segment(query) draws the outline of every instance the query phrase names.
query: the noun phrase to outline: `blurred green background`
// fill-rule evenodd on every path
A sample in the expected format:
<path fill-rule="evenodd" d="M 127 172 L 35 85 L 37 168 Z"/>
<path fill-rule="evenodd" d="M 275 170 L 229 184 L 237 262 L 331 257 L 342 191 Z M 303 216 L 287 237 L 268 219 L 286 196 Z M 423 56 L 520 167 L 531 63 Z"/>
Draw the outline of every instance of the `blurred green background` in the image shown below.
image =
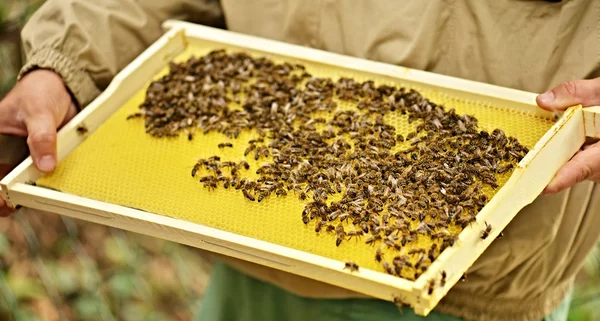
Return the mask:
<path fill-rule="evenodd" d="M 192 320 L 194 311 L 199 307 L 207 282 L 210 265 L 197 249 L 157 239 L 51 214 L 31 211 L 25 209 L 7 219 L 0 219 L 0 320 L 38 321 L 55 320 L 173 320 L 179 321 Z M 42 4 L 44 0 L 0 0 L 0 99 L 13 86 L 22 61 L 20 46 L 19 31 L 32 13 Z M 600 244 L 590 256 L 578 277 L 569 320 L 574 321 L 600 321 Z"/>

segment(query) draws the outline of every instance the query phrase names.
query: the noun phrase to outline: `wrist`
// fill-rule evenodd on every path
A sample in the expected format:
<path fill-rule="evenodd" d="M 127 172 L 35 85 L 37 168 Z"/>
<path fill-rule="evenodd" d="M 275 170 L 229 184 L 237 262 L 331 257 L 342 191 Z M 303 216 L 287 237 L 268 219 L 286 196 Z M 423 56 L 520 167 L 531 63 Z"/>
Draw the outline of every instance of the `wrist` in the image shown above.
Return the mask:
<path fill-rule="evenodd" d="M 57 106 L 63 106 L 72 104 L 74 101 L 73 97 L 68 88 L 65 84 L 61 76 L 53 70 L 36 68 L 31 70 L 20 78 L 19 83 L 32 83 L 32 88 L 39 88 L 44 91 L 47 91 L 44 94 L 49 96 Z M 45 84 L 42 86 L 39 84 Z"/>
<path fill-rule="evenodd" d="M 56 49 L 50 48 L 40 48 L 28 53 L 27 61 L 21 70 L 19 75 L 19 79 L 23 78 L 34 71 L 41 69 L 50 70 L 61 76 L 64 85 L 72 95 L 76 106 L 83 108 L 96 97 L 100 94 L 100 90 L 96 86 L 91 76 L 85 69 L 78 66 L 75 60 L 68 55 Z"/>

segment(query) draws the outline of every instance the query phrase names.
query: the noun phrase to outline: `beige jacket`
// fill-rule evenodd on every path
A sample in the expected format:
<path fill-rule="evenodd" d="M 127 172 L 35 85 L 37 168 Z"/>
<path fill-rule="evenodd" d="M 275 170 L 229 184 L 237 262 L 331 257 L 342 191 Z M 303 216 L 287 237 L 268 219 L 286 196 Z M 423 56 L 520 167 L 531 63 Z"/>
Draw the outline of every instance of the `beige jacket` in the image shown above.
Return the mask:
<path fill-rule="evenodd" d="M 558 4 L 546 1 L 506 0 L 487 1 L 475 0 L 400 0 L 258 0 L 254 1 L 206 0 L 137 1 L 129 0 L 49 0 L 34 16 L 22 32 L 27 61 L 22 73 L 37 67 L 50 68 L 59 73 L 81 106 L 85 106 L 105 88 L 116 73 L 161 35 L 161 22 L 169 17 L 215 26 L 226 24 L 230 30 L 399 65 L 540 93 L 564 80 L 597 77 L 600 71 L 600 1 L 584 0 L 565 0 Z M 560 303 L 600 233 L 600 189 L 588 181 L 553 196 L 543 196 L 522 211 L 506 230 L 504 238 L 495 242 L 469 271 L 468 282 L 458 283 L 436 309 L 471 320 L 540 320 Z M 299 295 L 315 297 L 346 297 L 359 295 L 336 287 L 229 258 L 228 263 L 251 275 L 271 282 Z"/>

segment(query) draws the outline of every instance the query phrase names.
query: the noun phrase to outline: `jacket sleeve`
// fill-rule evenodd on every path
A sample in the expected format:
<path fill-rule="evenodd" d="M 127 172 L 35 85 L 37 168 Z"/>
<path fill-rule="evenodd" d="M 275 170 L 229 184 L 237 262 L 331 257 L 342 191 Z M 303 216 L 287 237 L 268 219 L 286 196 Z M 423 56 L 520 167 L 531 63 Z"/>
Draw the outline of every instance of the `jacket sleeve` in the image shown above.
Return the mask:
<path fill-rule="evenodd" d="M 19 78 L 33 69 L 42 68 L 54 70 L 61 76 L 79 105 L 83 107 L 93 100 L 110 82 L 117 72 L 123 68 L 162 34 L 161 23 L 168 19 L 180 19 L 218 27 L 225 26 L 219 0 L 174 0 L 160 1 L 106 0 L 93 1 L 85 0 L 48 0 L 32 17 L 22 31 L 23 50 L 26 56 L 26 63 L 20 71 Z"/>

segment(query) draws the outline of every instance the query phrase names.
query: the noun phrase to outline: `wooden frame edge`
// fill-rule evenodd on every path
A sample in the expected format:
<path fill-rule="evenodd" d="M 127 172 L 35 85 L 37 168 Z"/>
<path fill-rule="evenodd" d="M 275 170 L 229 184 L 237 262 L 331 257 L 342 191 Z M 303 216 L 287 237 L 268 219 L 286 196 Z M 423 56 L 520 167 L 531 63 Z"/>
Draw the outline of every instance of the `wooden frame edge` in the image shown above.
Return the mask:
<path fill-rule="evenodd" d="M 390 301 L 395 293 L 402 291 L 409 293 L 415 291 L 414 282 L 398 278 L 376 271 L 365 269 L 355 272 L 344 270 L 343 262 L 229 232 L 181 220 L 118 205 L 107 203 L 17 182 L 11 189 L 12 197 L 17 203 L 30 208 L 48 211 L 96 223 L 169 240 L 245 260 L 349 289 L 360 289 L 359 292 Z"/>

